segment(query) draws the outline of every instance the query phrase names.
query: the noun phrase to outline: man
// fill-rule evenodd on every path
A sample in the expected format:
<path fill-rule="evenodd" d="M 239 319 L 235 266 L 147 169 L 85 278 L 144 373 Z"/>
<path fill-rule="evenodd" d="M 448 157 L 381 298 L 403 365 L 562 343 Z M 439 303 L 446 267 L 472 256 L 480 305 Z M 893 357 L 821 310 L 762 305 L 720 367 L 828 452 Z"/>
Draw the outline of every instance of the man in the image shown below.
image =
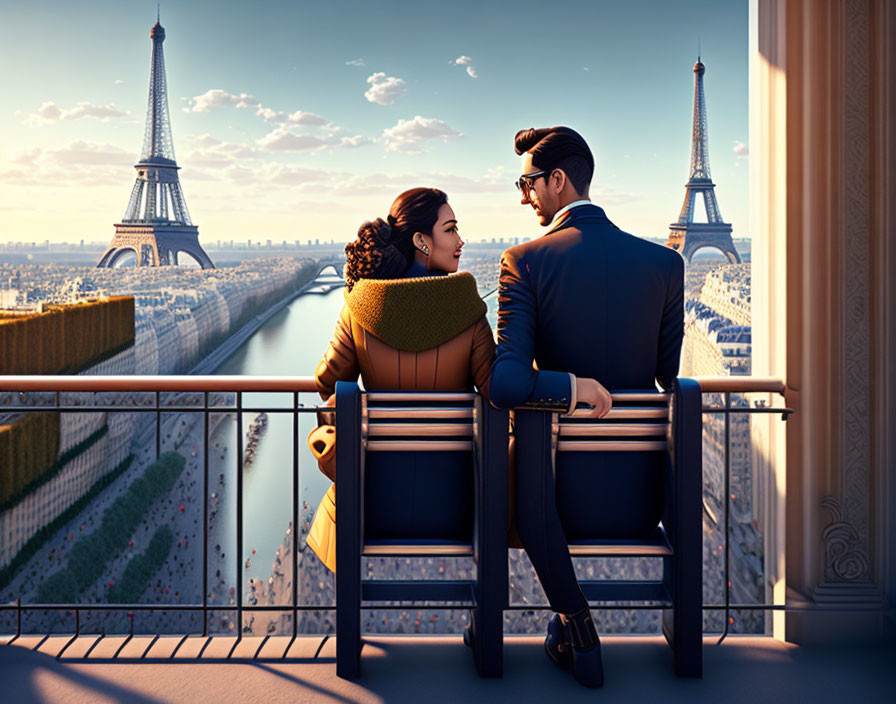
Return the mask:
<path fill-rule="evenodd" d="M 510 248 L 502 256 L 499 288 L 498 347 L 491 379 L 491 401 L 501 408 L 524 407 L 571 412 L 579 405 L 591 406 L 590 417 L 604 417 L 612 405 L 608 389 L 669 388 L 678 371 L 683 331 L 683 259 L 677 252 L 620 231 L 588 197 L 595 161 L 583 137 L 568 127 L 521 130 L 515 137 L 515 152 L 522 157 L 522 174 L 517 183 L 524 204 L 532 207 L 542 226 L 551 226 L 545 236 Z M 586 600 L 575 578 L 565 535 L 578 520 L 593 523 L 595 497 L 601 488 L 593 485 L 580 493 L 561 520 L 555 500 L 554 481 L 550 466 L 540 466 L 538 476 L 517 476 L 517 515 L 519 534 L 554 611 L 545 644 L 548 655 L 558 666 L 571 668 L 576 679 L 585 686 L 598 687 L 604 682 L 599 642 Z M 654 492 L 661 502 L 661 486 Z"/>

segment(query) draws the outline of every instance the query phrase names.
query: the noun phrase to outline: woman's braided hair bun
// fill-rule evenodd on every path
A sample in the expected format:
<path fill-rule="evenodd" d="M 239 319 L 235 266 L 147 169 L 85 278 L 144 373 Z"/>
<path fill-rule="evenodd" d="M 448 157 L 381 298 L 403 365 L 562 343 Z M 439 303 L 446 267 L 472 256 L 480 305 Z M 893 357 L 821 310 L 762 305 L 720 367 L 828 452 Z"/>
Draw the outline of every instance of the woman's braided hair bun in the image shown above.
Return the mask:
<path fill-rule="evenodd" d="M 404 273 L 408 266 L 407 258 L 390 241 L 392 234 L 392 226 L 381 218 L 362 224 L 358 231 L 357 239 L 346 246 L 346 262 L 344 274 L 347 287 L 350 291 L 359 278 L 394 278 Z"/>

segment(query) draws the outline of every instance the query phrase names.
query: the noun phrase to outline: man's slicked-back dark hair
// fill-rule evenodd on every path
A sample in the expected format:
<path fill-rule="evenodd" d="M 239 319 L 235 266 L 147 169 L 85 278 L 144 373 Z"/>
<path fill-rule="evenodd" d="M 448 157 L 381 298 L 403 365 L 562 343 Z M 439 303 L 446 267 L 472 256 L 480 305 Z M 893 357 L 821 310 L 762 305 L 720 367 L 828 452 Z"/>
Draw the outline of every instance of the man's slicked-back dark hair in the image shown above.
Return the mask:
<path fill-rule="evenodd" d="M 556 127 L 520 130 L 515 137 L 515 150 L 518 155 L 528 152 L 532 154 L 532 164 L 540 170 L 563 169 L 577 193 L 584 194 L 591 182 L 594 170 L 594 161 L 593 156 L 587 144 L 580 134 L 568 127 L 556 126 Z"/>

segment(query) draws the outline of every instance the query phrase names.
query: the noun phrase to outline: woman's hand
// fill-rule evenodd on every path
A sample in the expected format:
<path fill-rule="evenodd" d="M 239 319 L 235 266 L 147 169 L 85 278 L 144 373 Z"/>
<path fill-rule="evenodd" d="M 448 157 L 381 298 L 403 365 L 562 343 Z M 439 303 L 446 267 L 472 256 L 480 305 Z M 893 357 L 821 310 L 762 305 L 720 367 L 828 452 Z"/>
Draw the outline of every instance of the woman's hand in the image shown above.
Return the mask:
<path fill-rule="evenodd" d="M 608 414 L 612 406 L 612 398 L 609 392 L 604 386 L 594 379 L 588 378 L 576 377 L 576 398 L 577 404 L 586 404 L 593 407 L 589 410 L 584 409 L 578 413 L 576 413 L 577 417 L 602 418 Z"/>

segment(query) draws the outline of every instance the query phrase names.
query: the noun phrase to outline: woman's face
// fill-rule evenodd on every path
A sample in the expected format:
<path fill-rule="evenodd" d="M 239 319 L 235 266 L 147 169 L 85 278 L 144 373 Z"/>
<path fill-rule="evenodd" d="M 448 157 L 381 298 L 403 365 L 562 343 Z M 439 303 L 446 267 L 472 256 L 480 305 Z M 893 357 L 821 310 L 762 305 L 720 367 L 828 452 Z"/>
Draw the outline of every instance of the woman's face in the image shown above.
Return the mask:
<path fill-rule="evenodd" d="M 431 237 L 424 235 L 424 240 L 430 249 L 429 268 L 437 269 L 452 273 L 457 271 L 462 249 L 465 243 L 460 237 L 456 217 L 451 207 L 447 203 L 440 206 L 437 220 L 434 225 Z"/>

